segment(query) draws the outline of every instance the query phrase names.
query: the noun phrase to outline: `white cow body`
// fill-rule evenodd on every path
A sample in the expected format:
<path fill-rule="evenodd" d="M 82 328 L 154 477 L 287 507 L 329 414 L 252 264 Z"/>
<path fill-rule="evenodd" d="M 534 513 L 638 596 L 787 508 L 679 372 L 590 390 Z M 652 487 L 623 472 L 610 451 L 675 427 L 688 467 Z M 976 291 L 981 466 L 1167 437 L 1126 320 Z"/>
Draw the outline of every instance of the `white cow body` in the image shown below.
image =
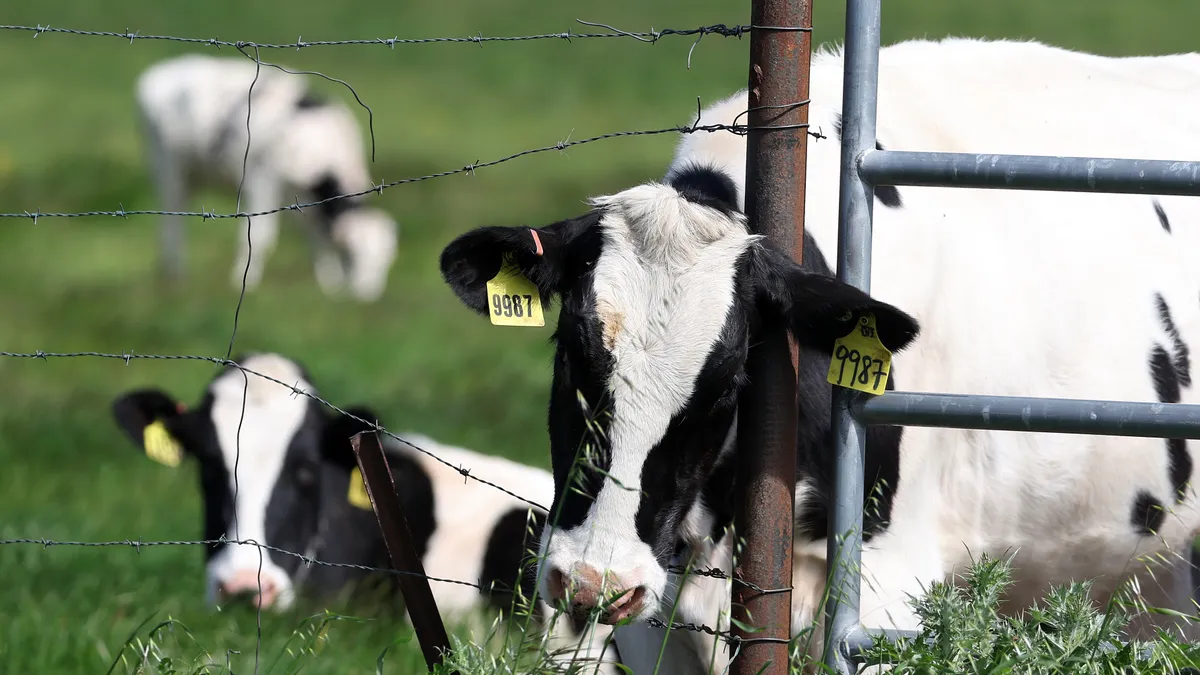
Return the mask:
<path fill-rule="evenodd" d="M 303 78 L 241 57 L 218 57 L 190 54 L 159 62 L 146 70 L 137 80 L 136 97 L 160 199 L 166 211 L 187 211 L 189 187 L 204 181 L 240 189 L 240 210 L 249 213 L 268 211 L 291 203 L 324 200 L 332 196 L 362 192 L 372 187 L 357 121 L 346 104 L 313 99 Z M 327 293 L 336 293 L 344 283 L 358 298 L 372 300 L 381 295 L 396 248 L 396 224 L 383 212 L 348 199 L 307 207 L 302 217 L 309 223 L 318 283 Z M 239 235 L 239 257 L 231 273 L 235 287 L 256 288 L 277 237 L 278 213 L 253 217 L 248 246 L 245 220 Z M 164 253 L 169 257 L 180 244 L 179 218 L 169 216 L 164 222 Z M 349 257 L 346 266 L 338 256 Z"/>
<path fill-rule="evenodd" d="M 909 312 L 923 327 L 917 342 L 895 356 L 897 390 L 1159 402 L 1148 363 L 1153 345 L 1172 348 L 1152 298 L 1163 297 L 1182 341 L 1195 349 L 1200 338 L 1200 201 L 1188 198 L 940 188 L 901 187 L 902 207 L 874 206 L 872 296 Z M 1187 549 L 1200 520 L 1194 489 L 1176 504 L 1164 440 L 906 427 L 901 447 L 901 475 L 889 529 L 864 548 L 863 612 L 865 625 L 917 629 L 905 595 L 963 570 L 974 556 L 1016 554 L 1011 611 L 1026 606 L 1051 584 L 1096 578 L 1095 595 L 1100 602 L 1129 575 L 1136 575 L 1148 604 L 1193 613 Z M 1182 159 L 1200 158 L 1200 55 L 1124 58 L 1094 56 L 1033 43 L 949 39 L 900 43 L 881 49 L 877 138 L 887 150 L 901 150 Z M 805 226 L 832 263 L 836 252 L 840 147 L 833 128 L 842 97 L 842 58 L 836 51 L 813 55 L 810 124 L 827 139 L 809 138 Z M 743 135 L 691 133 L 679 144 L 671 170 L 698 159 L 716 162 L 735 177 L 744 208 L 745 141 Z M 797 546 L 793 631 L 804 629 L 821 610 L 826 542 Z M 1140 536 L 1131 525 L 1131 507 L 1139 490 L 1149 492 L 1169 509 L 1156 536 Z M 731 124 L 748 106 L 744 90 L 702 111 L 698 124 Z M 1140 616 L 1131 628 L 1135 637 L 1151 638 L 1151 626 L 1174 623 L 1167 617 Z M 682 621 L 711 622 L 717 613 L 712 603 L 695 602 Z M 1182 386 L 1180 403 L 1200 401 L 1195 386 Z M 1155 213 L 1156 198 L 1169 221 L 1169 233 Z M 1162 554 L 1170 564 L 1153 566 L 1146 558 Z"/>

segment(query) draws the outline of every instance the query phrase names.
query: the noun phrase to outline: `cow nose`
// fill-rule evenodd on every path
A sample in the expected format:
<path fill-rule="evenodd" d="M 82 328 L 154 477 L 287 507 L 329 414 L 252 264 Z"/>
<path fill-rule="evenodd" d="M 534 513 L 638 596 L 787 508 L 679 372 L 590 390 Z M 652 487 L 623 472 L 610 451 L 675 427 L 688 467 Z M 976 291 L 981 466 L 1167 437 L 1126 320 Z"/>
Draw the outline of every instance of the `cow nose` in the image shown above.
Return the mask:
<path fill-rule="evenodd" d="M 626 618 L 638 616 L 645 604 L 646 586 L 629 583 L 641 575 L 634 573 L 625 578 L 610 572 L 602 575 L 592 567 L 585 565 L 575 565 L 569 575 L 556 567 L 550 570 L 547 579 L 551 603 L 560 605 L 567 599 L 571 605 L 567 608 L 576 618 L 585 618 L 596 609 L 600 608 L 599 623 L 612 625 Z"/>
<path fill-rule="evenodd" d="M 262 609 L 272 606 L 278 597 L 279 592 L 276 584 L 264 575 L 261 579 L 257 570 L 240 570 L 231 577 L 218 583 L 218 593 L 224 598 L 248 597 L 255 606 Z"/>

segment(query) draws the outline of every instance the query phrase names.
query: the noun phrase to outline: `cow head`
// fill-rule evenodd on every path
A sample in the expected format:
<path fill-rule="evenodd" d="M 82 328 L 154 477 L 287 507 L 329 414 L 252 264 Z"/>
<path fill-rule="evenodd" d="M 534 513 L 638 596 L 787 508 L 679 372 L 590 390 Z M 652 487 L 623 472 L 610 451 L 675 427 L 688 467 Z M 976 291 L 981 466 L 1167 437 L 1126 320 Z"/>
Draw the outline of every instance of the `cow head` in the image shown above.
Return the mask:
<path fill-rule="evenodd" d="M 507 258 L 539 288 L 543 302 L 560 301 L 548 419 L 556 495 L 542 543 L 542 594 L 553 601 L 562 599 L 570 587 L 576 612 L 602 606 L 603 622 L 652 615 L 664 595 L 667 582 L 666 564 L 679 541 L 706 537 L 710 532 L 691 532 L 707 519 L 687 517 L 695 509 L 706 509 L 698 498 L 722 451 L 744 386 L 747 351 L 768 312 L 786 321 L 802 348 L 830 352 L 834 341 L 850 331 L 859 312 L 874 312 L 881 341 L 894 351 L 908 344 L 919 330 L 914 318 L 832 277 L 808 273 L 764 238 L 750 234 L 736 203 L 736 186 L 727 175 L 704 165 L 676 171 L 667 183 L 649 183 L 591 201 L 591 212 L 541 227 L 482 227 L 461 235 L 444 249 L 441 259 L 443 277 L 462 302 L 483 315 L 490 309 L 484 286 Z"/>
<path fill-rule="evenodd" d="M 158 389 L 140 389 L 120 395 L 113 403 L 113 416 L 126 435 L 153 457 L 172 465 L 188 457 L 197 462 L 203 502 L 204 540 L 248 541 L 311 557 L 321 541 L 321 518 L 338 517 L 338 498 L 345 501 L 352 457 L 348 437 L 368 428 L 346 416 L 326 414 L 324 406 L 272 381 L 230 367 L 214 377 L 198 405 L 188 410 L 176 398 Z M 261 608 L 288 609 L 295 597 L 295 580 L 304 562 L 297 557 L 247 544 L 217 543 L 206 547 L 206 590 L 209 603 L 236 596 L 248 596 Z M 258 354 L 239 361 L 243 367 L 310 393 L 315 392 L 301 366 L 276 354 Z M 359 406 L 347 411 L 373 423 L 377 418 L 371 410 Z"/>

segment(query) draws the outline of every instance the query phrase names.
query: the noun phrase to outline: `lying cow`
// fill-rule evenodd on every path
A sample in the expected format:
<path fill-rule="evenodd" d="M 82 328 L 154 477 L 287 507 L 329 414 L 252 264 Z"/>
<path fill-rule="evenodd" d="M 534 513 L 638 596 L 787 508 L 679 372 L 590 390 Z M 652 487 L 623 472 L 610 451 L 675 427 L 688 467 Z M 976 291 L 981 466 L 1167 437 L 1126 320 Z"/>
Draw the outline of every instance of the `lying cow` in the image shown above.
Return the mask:
<path fill-rule="evenodd" d="M 226 368 L 209 384 L 198 406 L 187 410 L 174 396 L 157 389 L 140 389 L 123 394 L 113 402 L 113 413 L 121 429 L 153 458 L 173 466 L 187 456 L 197 461 L 204 508 L 204 540 L 251 541 L 330 563 L 390 568 L 390 560 L 373 511 L 350 503 L 351 471 L 356 465 L 349 438 L 368 427 L 266 378 Z M 456 470 L 388 436 L 384 447 L 418 552 L 427 575 L 479 584 L 485 591 L 461 584 L 430 582 L 434 598 L 446 619 L 470 619 L 478 608 L 489 606 L 504 611 L 512 606 L 514 584 L 519 580 L 526 599 L 533 597 L 532 540 L 526 542 L 527 532 L 539 533 L 546 513 L 488 486 L 467 480 Z M 207 598 L 211 604 L 246 595 L 260 607 L 281 610 L 291 607 L 301 590 L 322 600 L 368 580 L 368 573 L 357 569 L 306 564 L 297 557 L 247 544 L 219 543 L 206 549 Z M 421 435 L 405 435 L 412 443 L 450 463 L 537 501 L 549 502 L 553 492 L 552 476 L 543 470 L 441 444 Z M 246 369 L 315 395 L 310 376 L 295 361 L 270 353 L 237 360 Z M 575 646 L 586 627 L 580 657 L 603 657 L 608 626 L 586 626 L 561 614 L 552 629 L 551 647 Z M 356 416 L 374 423 L 378 417 L 366 407 L 348 409 Z M 551 619 L 549 607 L 538 604 L 538 620 Z"/>
<path fill-rule="evenodd" d="M 638 675 L 651 672 L 658 650 L 638 624 L 672 607 L 675 581 L 666 569 L 680 543 L 707 563 L 728 569 L 735 449 L 721 451 L 746 383 L 745 358 L 766 316 L 786 320 L 800 346 L 793 629 L 797 634 L 821 618 L 833 459 L 828 372 L 834 341 L 873 313 L 880 341 L 895 354 L 888 387 L 916 391 L 1197 403 L 1189 356 L 1200 338 L 1200 202 L 1174 197 L 882 187 L 876 190 L 872 297 L 836 280 L 826 258 L 837 246 L 842 68 L 841 53 L 826 51 L 812 61 L 810 123 L 828 137 L 810 140 L 803 262 L 748 231 L 744 214 L 745 138 L 724 132 L 686 136 L 665 179 L 591 200 L 592 211 L 540 227 L 482 227 L 456 238 L 441 254 L 441 272 L 456 296 L 480 314 L 490 311 L 484 287 L 507 255 L 540 290 L 543 302 L 560 301 L 548 423 L 560 518 L 542 539 L 543 595 L 558 601 L 571 591 L 576 609 L 591 610 L 608 598 L 604 621 L 636 620 L 615 632 L 623 660 Z M 1198 524 L 1192 448 L 1183 440 L 871 426 L 866 447 L 867 489 L 861 611 L 867 627 L 919 628 L 906 598 L 965 569 L 974 555 L 1015 556 L 1015 582 L 1004 609 L 1020 612 L 1053 584 L 1094 579 L 1094 598 L 1102 604 L 1125 582 L 1135 580 L 1144 604 L 1191 614 L 1188 545 Z M 895 149 L 1148 157 L 1200 157 L 1200 141 L 1190 111 L 1200 103 L 1200 55 L 1108 59 L 1030 43 L 952 39 L 901 43 L 880 51 L 879 145 Z M 702 579 L 685 588 L 676 619 L 727 628 L 728 584 Z M 704 672 L 712 643 L 697 633 L 674 633 L 666 673 Z M 1196 634 L 1194 623 L 1143 611 L 1128 628 L 1132 638 L 1152 638 L 1156 627 Z M 745 91 L 702 111 L 699 125 L 744 123 Z M 563 483 L 582 441 L 598 447 L 577 488 Z"/>
<path fill-rule="evenodd" d="M 325 101 L 309 91 L 304 78 L 241 58 L 189 54 L 158 62 L 143 72 L 136 82 L 136 99 L 159 199 L 166 211 L 186 211 L 191 188 L 206 182 L 241 188 L 241 211 L 263 212 L 293 203 L 322 201 L 337 196 L 371 189 L 359 126 L 351 110 L 342 102 Z M 308 223 L 316 278 L 323 291 L 333 296 L 346 287 L 356 299 L 372 301 L 383 293 L 396 250 L 396 223 L 384 211 L 367 206 L 361 197 L 331 200 L 304 209 L 299 215 Z M 279 213 L 255 216 L 250 225 L 242 218 L 238 235 L 239 255 L 231 273 L 234 288 L 257 288 L 277 238 Z M 180 216 L 166 215 L 162 224 L 163 261 L 171 271 L 183 264 L 176 256 L 183 246 Z"/>

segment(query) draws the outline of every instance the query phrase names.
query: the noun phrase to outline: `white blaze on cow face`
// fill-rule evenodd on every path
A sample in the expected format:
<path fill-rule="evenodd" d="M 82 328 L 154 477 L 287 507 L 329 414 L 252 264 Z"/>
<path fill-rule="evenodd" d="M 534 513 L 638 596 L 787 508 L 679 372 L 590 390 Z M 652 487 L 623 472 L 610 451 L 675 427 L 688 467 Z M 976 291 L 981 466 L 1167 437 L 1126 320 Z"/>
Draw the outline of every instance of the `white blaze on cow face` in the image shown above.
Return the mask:
<path fill-rule="evenodd" d="M 309 399 L 283 386 L 254 375 L 232 370 L 214 380 L 209 389 L 213 396 L 211 418 L 228 475 L 230 493 L 233 497 L 233 520 L 226 524 L 226 538 L 235 541 L 252 541 L 259 544 L 280 545 L 268 538 L 267 523 L 268 509 L 287 460 L 289 449 L 300 431 L 308 411 Z M 251 544 L 226 544 L 208 562 L 206 570 L 208 600 L 216 603 L 220 591 L 227 593 L 247 592 L 258 593 L 261 585 L 263 604 L 286 610 L 295 598 L 290 576 L 272 560 L 269 552 Z M 294 385 L 299 390 L 312 392 L 295 363 L 275 355 L 266 354 L 250 358 L 242 365 L 247 369 Z"/>
<path fill-rule="evenodd" d="M 569 585 L 586 586 L 595 571 L 612 579 L 605 592 L 643 587 L 642 609 L 633 608 L 634 615 L 653 613 L 665 592 L 667 574 L 650 544 L 640 538 L 636 521 L 644 488 L 642 471 L 651 452 L 667 435 L 670 422 L 688 406 L 698 377 L 722 332 L 735 299 L 737 264 L 755 237 L 747 233 L 742 215 L 691 202 L 672 187 L 650 183 L 592 201 L 601 212 L 602 247 L 593 276 L 594 303 L 612 365 L 607 391 L 612 401 L 607 431 L 611 453 L 607 473 L 582 523 L 565 529 L 549 528 L 542 541 L 543 564 L 561 572 Z M 550 597 L 551 574 L 541 574 L 544 595 Z"/>

